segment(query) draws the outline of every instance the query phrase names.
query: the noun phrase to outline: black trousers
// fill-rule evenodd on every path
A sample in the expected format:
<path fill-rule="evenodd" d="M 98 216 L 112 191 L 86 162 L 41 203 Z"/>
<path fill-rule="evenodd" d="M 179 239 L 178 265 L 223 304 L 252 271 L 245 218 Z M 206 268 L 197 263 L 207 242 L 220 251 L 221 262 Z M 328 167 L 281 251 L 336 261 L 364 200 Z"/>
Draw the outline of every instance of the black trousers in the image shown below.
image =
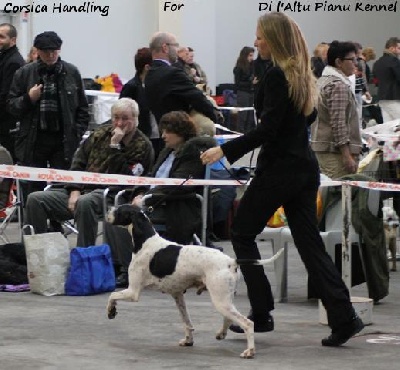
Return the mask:
<path fill-rule="evenodd" d="M 263 174 L 255 176 L 240 202 L 232 227 L 232 242 L 237 258 L 250 259 L 260 259 L 260 254 L 255 239 L 265 226 L 267 221 L 279 206 L 283 205 L 290 229 L 296 246 L 308 272 L 310 279 L 327 311 L 329 325 L 333 330 L 349 321 L 355 313 L 350 301 L 349 292 L 333 262 L 326 251 L 318 230 L 316 212 L 316 198 L 319 182 L 319 171 L 301 171 L 294 169 L 281 174 Z M 262 266 L 242 266 L 241 269 L 247 286 L 250 303 L 254 314 L 260 316 L 274 309 L 274 303 L 270 284 Z"/>
<path fill-rule="evenodd" d="M 64 151 L 64 146 L 62 133 L 54 133 L 38 132 L 37 138 L 32 155 L 32 159 L 29 167 L 46 168 L 48 167 L 56 169 L 69 169 L 70 161 L 65 158 Z M 29 194 L 36 191 L 41 191 L 46 187 L 46 182 L 29 181 L 27 182 L 21 182 L 24 204 L 25 204 Z"/>

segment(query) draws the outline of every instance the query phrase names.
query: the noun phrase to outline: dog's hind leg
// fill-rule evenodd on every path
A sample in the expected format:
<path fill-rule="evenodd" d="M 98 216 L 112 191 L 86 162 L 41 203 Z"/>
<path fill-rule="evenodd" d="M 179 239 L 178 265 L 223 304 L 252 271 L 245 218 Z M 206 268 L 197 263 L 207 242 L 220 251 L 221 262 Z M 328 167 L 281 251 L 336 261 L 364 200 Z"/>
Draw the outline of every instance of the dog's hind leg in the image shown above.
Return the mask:
<path fill-rule="evenodd" d="M 397 271 L 396 261 L 397 243 L 396 237 L 391 237 L 389 240 L 389 248 L 391 256 L 392 264 L 391 272 L 392 271 Z"/>
<path fill-rule="evenodd" d="M 179 345 L 182 346 L 193 346 L 194 341 L 193 340 L 193 333 L 194 329 L 187 311 L 186 304 L 185 302 L 183 293 L 179 293 L 181 294 L 175 295 L 173 296 L 185 327 L 184 329 L 185 333 L 185 338 L 179 341 Z"/>
<path fill-rule="evenodd" d="M 255 354 L 254 331 L 254 323 L 237 310 L 233 303 L 233 292 L 221 292 L 221 286 L 218 287 L 218 284 L 209 284 L 208 288 L 212 301 L 217 310 L 223 315 L 224 319 L 222 328 L 217 332 L 216 339 L 223 339 L 226 337 L 228 328 L 231 322 L 238 324 L 244 331 L 247 339 L 247 349 L 240 354 L 240 357 L 248 359 L 253 358 Z"/>
<path fill-rule="evenodd" d="M 118 300 L 122 300 L 136 302 L 139 300 L 140 292 L 139 290 L 134 290 L 130 288 L 120 291 L 111 293 L 109 299 L 108 298 L 107 310 L 108 318 L 110 319 L 114 319 L 117 314 L 116 307 L 117 303 L 115 302 Z"/>

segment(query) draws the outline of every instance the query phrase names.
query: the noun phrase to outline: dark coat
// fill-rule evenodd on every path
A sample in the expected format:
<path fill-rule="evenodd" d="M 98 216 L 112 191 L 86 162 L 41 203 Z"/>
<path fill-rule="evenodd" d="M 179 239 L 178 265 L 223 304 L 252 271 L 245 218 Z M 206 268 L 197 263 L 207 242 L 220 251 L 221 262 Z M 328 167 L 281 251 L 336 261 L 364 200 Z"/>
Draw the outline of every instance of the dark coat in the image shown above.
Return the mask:
<path fill-rule="evenodd" d="M 254 92 L 254 86 L 253 82 L 254 76 L 254 67 L 253 63 L 252 63 L 248 70 L 244 70 L 244 69 L 238 66 L 235 66 L 233 70 L 235 86 L 237 91 Z"/>
<path fill-rule="evenodd" d="M 19 52 L 16 46 L 14 46 L 0 53 L 0 135 L 9 135 L 10 129 L 15 129 L 16 118 L 11 115 L 6 109 L 7 103 L 7 97 L 9 92 L 13 77 L 15 73 L 19 68 L 25 64 L 25 62 L 23 58 Z"/>
<path fill-rule="evenodd" d="M 40 78 L 38 72 L 38 63 L 34 62 L 28 64 L 21 68 L 15 73 L 8 98 L 8 109 L 20 122 L 20 130 L 17 135 L 15 143 L 15 149 L 16 155 L 21 164 L 29 165 L 32 157 L 32 152 L 36 142 L 39 119 L 39 102 L 32 103 L 29 97 L 28 92 L 33 85 L 40 83 Z M 58 79 L 58 89 L 64 136 L 64 154 L 67 161 L 71 162 L 74 153 L 78 146 L 81 139 L 87 128 L 89 120 L 88 105 L 84 91 L 81 76 L 77 68 L 72 64 L 62 61 L 63 66 L 61 74 Z"/>
<path fill-rule="evenodd" d="M 191 243 L 193 234 L 200 232 L 201 222 L 201 206 L 199 202 L 195 197 L 196 193 L 200 193 L 202 188 L 189 186 L 157 186 L 147 192 L 156 195 L 154 203 L 163 198 L 165 203 L 163 211 L 163 218 L 165 219 L 166 231 L 166 238 L 182 244 L 186 244 Z M 190 177 L 201 179 L 205 177 L 205 168 L 200 159 L 200 151 L 204 151 L 216 145 L 215 140 L 209 137 L 195 137 L 187 141 L 177 153 L 172 165 L 169 176 L 171 178 L 179 178 L 186 179 Z M 173 150 L 165 147 L 161 152 L 152 170 L 153 177 L 162 164 Z"/>
<path fill-rule="evenodd" d="M 155 116 L 158 123 L 163 114 L 173 111 L 183 110 L 188 113 L 193 109 L 203 114 L 208 117 L 214 122 L 216 122 L 216 118 L 212 104 L 207 99 L 201 91 L 195 87 L 186 74 L 182 69 L 170 66 L 165 62 L 158 60 L 154 60 L 145 78 L 145 90 L 146 96 L 150 109 Z"/>
<path fill-rule="evenodd" d="M 378 100 L 400 100 L 400 61 L 397 57 L 392 54 L 388 53 L 384 53 L 383 56 L 376 61 L 373 66 L 373 74 L 378 80 Z"/>
<path fill-rule="evenodd" d="M 255 107 L 259 121 L 255 129 L 238 138 L 221 145 L 222 150 L 231 164 L 247 153 L 261 146 L 257 161 L 256 174 L 265 171 L 273 175 L 294 171 L 318 173 L 318 165 L 314 154 L 309 146 L 308 127 L 316 119 L 316 110 L 308 118 L 296 111 L 288 95 L 289 91 L 287 81 L 283 72 L 279 67 L 272 67 L 267 70 L 260 82 L 258 94 L 255 99 Z"/>
<path fill-rule="evenodd" d="M 149 106 L 147 102 L 145 94 L 145 90 L 138 74 L 137 74 L 124 85 L 121 91 L 119 98 L 127 97 L 132 99 L 136 101 L 139 107 L 139 123 L 138 127 L 146 136 L 150 137 L 152 130 L 150 118 L 150 113 Z"/>

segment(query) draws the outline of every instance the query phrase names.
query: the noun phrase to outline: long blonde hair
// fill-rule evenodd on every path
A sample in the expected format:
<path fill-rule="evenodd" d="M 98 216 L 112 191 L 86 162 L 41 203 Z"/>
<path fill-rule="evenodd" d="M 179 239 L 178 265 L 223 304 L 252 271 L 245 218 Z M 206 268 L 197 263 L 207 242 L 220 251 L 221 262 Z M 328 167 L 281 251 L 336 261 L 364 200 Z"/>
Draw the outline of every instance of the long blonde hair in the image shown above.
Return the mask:
<path fill-rule="evenodd" d="M 298 24 L 285 14 L 278 12 L 270 12 L 259 17 L 257 25 L 267 43 L 271 53 L 271 59 L 274 64 L 282 69 L 288 82 L 289 90 L 289 95 L 297 111 L 305 115 L 309 115 L 313 110 L 316 104 L 318 95 L 316 85 L 316 80 L 312 72 L 310 58 L 306 42 Z"/>

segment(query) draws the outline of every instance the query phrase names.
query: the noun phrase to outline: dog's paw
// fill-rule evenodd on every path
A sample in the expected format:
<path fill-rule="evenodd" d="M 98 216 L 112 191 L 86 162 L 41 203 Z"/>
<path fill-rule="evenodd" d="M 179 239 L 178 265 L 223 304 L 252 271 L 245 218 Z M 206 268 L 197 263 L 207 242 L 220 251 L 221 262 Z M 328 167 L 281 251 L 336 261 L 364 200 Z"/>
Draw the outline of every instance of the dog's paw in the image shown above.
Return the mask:
<path fill-rule="evenodd" d="M 226 330 L 225 332 L 220 331 L 222 332 L 217 332 L 216 337 L 217 340 L 222 340 L 226 338 L 227 334 Z"/>
<path fill-rule="evenodd" d="M 114 319 L 116 316 L 118 312 L 117 313 L 116 307 L 111 307 L 113 308 L 109 309 L 108 314 L 108 319 Z"/>
<path fill-rule="evenodd" d="M 241 353 L 240 357 L 244 359 L 253 359 L 255 354 L 255 350 L 254 348 L 250 348 L 248 349 L 247 349 Z"/>
<path fill-rule="evenodd" d="M 189 340 L 186 338 L 183 339 L 179 341 L 179 346 L 193 346 L 194 342 Z"/>

